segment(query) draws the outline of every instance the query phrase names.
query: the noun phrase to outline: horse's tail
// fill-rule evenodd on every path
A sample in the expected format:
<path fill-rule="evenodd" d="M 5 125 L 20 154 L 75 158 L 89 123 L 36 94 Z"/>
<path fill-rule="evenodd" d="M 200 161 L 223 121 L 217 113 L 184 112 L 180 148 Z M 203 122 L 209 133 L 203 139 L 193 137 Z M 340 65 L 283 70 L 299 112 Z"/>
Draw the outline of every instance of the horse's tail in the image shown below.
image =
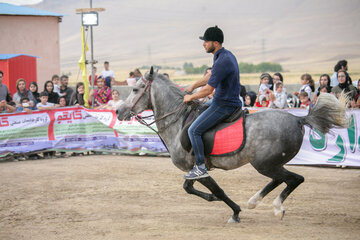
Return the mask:
<path fill-rule="evenodd" d="M 325 134 L 329 132 L 331 128 L 347 128 L 349 124 L 349 120 L 346 115 L 346 106 L 349 102 L 349 98 L 343 91 L 339 96 L 338 100 L 333 94 L 323 93 L 319 95 L 317 102 L 314 107 L 310 109 L 307 116 L 302 118 L 302 124 L 310 126 L 312 128 L 318 129 L 321 133 Z"/>

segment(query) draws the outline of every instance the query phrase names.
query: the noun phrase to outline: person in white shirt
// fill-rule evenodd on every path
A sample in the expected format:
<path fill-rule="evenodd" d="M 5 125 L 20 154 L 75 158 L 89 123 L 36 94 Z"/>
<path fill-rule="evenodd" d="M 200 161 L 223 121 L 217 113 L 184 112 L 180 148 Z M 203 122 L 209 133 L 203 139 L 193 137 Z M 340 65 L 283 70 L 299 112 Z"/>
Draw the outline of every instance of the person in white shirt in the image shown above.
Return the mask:
<path fill-rule="evenodd" d="M 60 89 L 59 80 L 60 80 L 59 76 L 55 74 L 54 76 L 53 74 L 51 81 L 53 82 L 54 86 L 53 92 L 59 93 L 57 94 L 60 96 L 62 96 L 61 92 L 60 94 Z"/>
<path fill-rule="evenodd" d="M 37 106 L 38 110 L 51 110 L 55 108 L 55 104 L 47 102 L 48 100 L 48 93 L 44 91 L 40 93 L 40 98 L 41 102 L 39 103 L 37 103 L 36 108 Z"/>
<path fill-rule="evenodd" d="M 283 83 L 280 81 L 278 81 L 275 85 L 275 89 L 276 89 L 274 93 L 270 95 L 270 106 L 268 107 L 274 108 L 278 108 L 282 109 L 287 107 L 287 98 L 286 94 L 283 90 Z"/>
<path fill-rule="evenodd" d="M 114 80 L 115 78 L 114 72 L 113 71 L 109 69 L 109 63 L 110 62 L 106 61 L 104 63 L 104 69 L 101 73 L 100 75 L 104 80 L 107 77 L 111 77 L 111 80 Z"/>

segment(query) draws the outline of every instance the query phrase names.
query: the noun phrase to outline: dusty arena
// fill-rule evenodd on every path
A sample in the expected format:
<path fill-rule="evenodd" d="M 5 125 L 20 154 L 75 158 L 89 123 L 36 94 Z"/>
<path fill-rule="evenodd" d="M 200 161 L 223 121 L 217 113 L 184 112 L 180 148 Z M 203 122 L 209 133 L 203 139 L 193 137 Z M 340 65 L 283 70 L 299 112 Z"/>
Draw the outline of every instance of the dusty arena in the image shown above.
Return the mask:
<path fill-rule="evenodd" d="M 40 239 L 87 239 L 214 239 L 327 239 L 359 239 L 360 233 L 360 169 L 350 169 L 288 166 L 287 168 L 304 176 L 306 181 L 283 203 L 286 210 L 285 218 L 281 222 L 273 215 L 272 201 L 286 185 L 282 185 L 268 195 L 256 209 L 247 209 L 247 200 L 270 180 L 255 171 L 250 165 L 228 172 L 216 170 L 210 173 L 232 199 L 243 208 L 240 214 L 241 222 L 237 224 L 227 224 L 232 212 L 223 202 L 207 202 L 195 196 L 186 194 L 182 187 L 184 173 L 173 166 L 169 158 L 165 157 L 91 155 L 83 157 L 0 163 L 0 240 Z"/>

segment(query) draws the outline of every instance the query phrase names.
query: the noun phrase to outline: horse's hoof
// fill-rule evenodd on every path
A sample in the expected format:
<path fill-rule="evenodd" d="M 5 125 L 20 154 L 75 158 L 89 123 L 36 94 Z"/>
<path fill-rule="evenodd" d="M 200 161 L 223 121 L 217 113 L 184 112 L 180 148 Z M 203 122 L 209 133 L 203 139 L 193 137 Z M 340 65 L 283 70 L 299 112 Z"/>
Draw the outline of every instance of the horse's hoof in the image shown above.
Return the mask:
<path fill-rule="evenodd" d="M 240 223 L 240 218 L 239 217 L 235 217 L 234 219 L 234 216 L 232 217 L 228 220 L 228 223 Z"/>
<path fill-rule="evenodd" d="M 248 209 L 254 209 L 257 205 L 257 203 L 254 203 L 249 201 L 248 204 Z"/>
<path fill-rule="evenodd" d="M 282 220 L 285 214 L 285 210 L 281 208 L 282 209 L 278 209 L 274 208 L 274 212 L 275 216 L 279 219 L 277 220 Z"/>
<path fill-rule="evenodd" d="M 253 209 L 261 202 L 262 198 L 260 196 L 260 191 L 258 192 L 253 196 L 249 199 L 248 204 L 248 209 Z"/>

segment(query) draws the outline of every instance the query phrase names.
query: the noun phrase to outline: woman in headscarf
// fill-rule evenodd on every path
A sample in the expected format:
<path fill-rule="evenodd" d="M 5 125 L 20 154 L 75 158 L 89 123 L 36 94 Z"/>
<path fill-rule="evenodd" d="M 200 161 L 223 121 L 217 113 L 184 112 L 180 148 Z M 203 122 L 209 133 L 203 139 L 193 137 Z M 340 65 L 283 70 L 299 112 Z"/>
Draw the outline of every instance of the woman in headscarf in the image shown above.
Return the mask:
<path fill-rule="evenodd" d="M 85 103 L 84 98 L 84 83 L 80 82 L 76 84 L 76 90 L 72 96 L 70 102 L 69 106 L 77 105 L 84 106 Z"/>
<path fill-rule="evenodd" d="M 52 81 L 50 80 L 49 80 L 45 82 L 44 87 L 44 91 L 48 93 L 48 101 L 49 103 L 58 104 L 59 97 L 58 93 L 54 92 L 54 85 Z"/>
<path fill-rule="evenodd" d="M 108 103 L 112 98 L 111 94 L 111 90 L 107 85 L 106 87 L 104 79 L 99 77 L 97 81 L 97 88 L 91 91 L 89 95 L 89 103 L 91 106 L 92 102 L 92 96 L 94 96 L 94 107 L 96 108 Z"/>
<path fill-rule="evenodd" d="M 353 104 L 355 103 L 355 98 L 357 91 L 356 87 L 351 84 L 349 84 L 350 80 L 349 81 L 350 78 L 348 74 L 345 70 L 340 69 L 337 74 L 337 76 L 339 84 L 332 88 L 331 92 L 335 94 L 335 95 L 337 98 L 342 91 L 343 91 L 348 94 L 349 97 L 352 105 Z"/>
<path fill-rule="evenodd" d="M 13 101 L 16 103 L 17 107 L 20 107 L 21 105 L 21 99 L 25 97 L 29 98 L 30 101 L 29 104 L 32 109 L 35 106 L 36 102 L 36 101 L 33 95 L 30 90 L 26 89 L 26 82 L 23 78 L 19 78 L 16 83 L 17 91 L 14 95 L 13 97 Z"/>
<path fill-rule="evenodd" d="M 33 95 L 35 99 L 37 102 L 38 104 L 40 101 L 40 94 L 38 92 L 38 87 L 37 83 L 33 81 L 33 83 L 32 81 L 29 85 L 29 89 Z"/>

